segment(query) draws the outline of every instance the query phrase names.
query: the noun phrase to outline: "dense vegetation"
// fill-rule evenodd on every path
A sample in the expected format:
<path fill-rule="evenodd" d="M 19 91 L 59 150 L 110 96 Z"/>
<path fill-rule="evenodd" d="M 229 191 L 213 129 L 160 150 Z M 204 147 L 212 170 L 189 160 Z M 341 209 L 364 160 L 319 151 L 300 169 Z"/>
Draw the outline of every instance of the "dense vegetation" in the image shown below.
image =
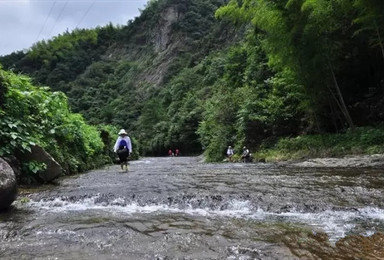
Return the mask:
<path fill-rule="evenodd" d="M 59 92 L 52 92 L 46 87 L 37 87 L 32 85 L 29 78 L 4 71 L 0 67 L 0 93 L 2 93 L 0 103 L 0 156 L 5 157 L 16 156 L 21 164 L 22 173 L 19 177 L 21 182 L 30 182 L 39 180 L 37 173 L 46 166 L 36 161 L 23 161 L 23 153 L 30 152 L 32 146 L 39 145 L 56 159 L 64 169 L 65 174 L 71 174 L 94 168 L 112 162 L 112 159 L 109 146 L 113 146 L 113 142 L 116 134 L 116 128 L 109 126 L 89 126 L 80 114 L 71 113 L 69 109 L 66 96 Z"/>
<path fill-rule="evenodd" d="M 164 155 L 169 148 L 179 148 L 183 154 L 200 153 L 203 149 L 208 160 L 217 161 L 223 159 L 227 145 L 233 145 L 238 152 L 244 144 L 262 156 L 271 147 L 291 153 L 289 149 L 281 148 L 290 138 L 305 134 L 317 134 L 313 138 L 352 131 L 361 137 L 366 135 L 382 144 L 380 137 L 383 130 L 377 125 L 384 120 L 384 52 L 383 44 L 384 24 L 384 2 L 379 0 L 230 0 L 151 0 L 139 17 L 120 27 L 110 25 L 92 30 L 78 30 L 60 35 L 46 42 L 37 43 L 26 53 L 18 52 L 0 58 L 5 68 L 29 74 L 35 82 L 67 93 L 72 111 L 81 113 L 90 124 L 109 124 L 128 129 L 140 144 L 142 154 Z M 377 147 L 368 149 L 350 149 L 347 151 L 381 152 Z M 307 145 L 321 145 L 303 137 Z M 351 144 L 364 146 L 364 141 Z"/>

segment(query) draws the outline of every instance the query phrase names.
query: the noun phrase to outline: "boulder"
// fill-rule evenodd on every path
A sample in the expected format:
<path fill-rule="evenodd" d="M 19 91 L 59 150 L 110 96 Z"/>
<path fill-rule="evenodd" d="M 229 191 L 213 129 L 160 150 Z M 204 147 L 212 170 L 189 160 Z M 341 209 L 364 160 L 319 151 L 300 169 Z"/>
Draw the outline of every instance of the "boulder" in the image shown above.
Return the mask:
<path fill-rule="evenodd" d="M 19 179 L 20 181 L 21 174 L 22 176 L 21 164 L 19 160 L 14 156 L 8 156 L 3 158 L 11 167 L 16 177 L 17 182 Z"/>
<path fill-rule="evenodd" d="M 38 174 L 41 179 L 45 181 L 49 182 L 61 176 L 63 172 L 63 170 L 59 163 L 55 161 L 55 159 L 48 153 L 42 148 L 39 146 L 32 146 L 31 148 L 31 152 L 27 152 L 22 155 L 21 156 L 21 161 L 27 162 L 32 161 L 36 161 L 41 163 L 45 163 L 47 167 L 44 171 L 39 171 Z"/>
<path fill-rule="evenodd" d="M 17 194 L 17 188 L 16 177 L 12 169 L 8 163 L 0 157 L 0 211 L 2 211 L 8 208 L 16 198 Z"/>

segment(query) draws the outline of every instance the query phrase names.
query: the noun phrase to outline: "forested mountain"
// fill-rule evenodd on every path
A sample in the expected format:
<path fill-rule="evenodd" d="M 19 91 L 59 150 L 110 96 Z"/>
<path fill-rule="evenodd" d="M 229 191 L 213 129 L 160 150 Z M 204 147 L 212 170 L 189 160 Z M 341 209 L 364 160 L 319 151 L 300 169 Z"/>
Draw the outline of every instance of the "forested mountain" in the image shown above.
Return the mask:
<path fill-rule="evenodd" d="M 254 150 L 275 143 L 278 138 L 308 133 L 338 132 L 359 126 L 377 125 L 384 119 L 384 52 L 383 44 L 384 24 L 384 2 L 380 0 L 230 0 L 157 0 L 149 2 L 141 15 L 123 26 L 116 27 L 111 25 L 90 30 L 81 29 L 59 35 L 48 41 L 37 42 L 28 52 L 17 52 L 0 58 L 2 65 L 6 69 L 29 74 L 36 84 L 46 85 L 57 91 L 63 91 L 68 97 L 72 111 L 81 113 L 90 124 L 108 123 L 126 129 L 138 140 L 142 154 L 163 154 L 170 148 L 179 148 L 185 154 L 204 152 L 209 160 L 221 160 L 228 145 L 234 145 L 238 151 L 245 144 Z"/>

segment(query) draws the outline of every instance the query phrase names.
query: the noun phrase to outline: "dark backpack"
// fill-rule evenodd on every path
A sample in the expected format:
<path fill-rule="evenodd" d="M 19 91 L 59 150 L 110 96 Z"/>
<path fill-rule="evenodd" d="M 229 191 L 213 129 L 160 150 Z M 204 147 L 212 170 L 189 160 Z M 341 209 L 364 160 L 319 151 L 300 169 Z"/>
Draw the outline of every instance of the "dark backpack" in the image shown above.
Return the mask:
<path fill-rule="evenodd" d="M 128 148 L 127 146 L 127 142 L 123 139 L 119 142 L 119 149 Z"/>

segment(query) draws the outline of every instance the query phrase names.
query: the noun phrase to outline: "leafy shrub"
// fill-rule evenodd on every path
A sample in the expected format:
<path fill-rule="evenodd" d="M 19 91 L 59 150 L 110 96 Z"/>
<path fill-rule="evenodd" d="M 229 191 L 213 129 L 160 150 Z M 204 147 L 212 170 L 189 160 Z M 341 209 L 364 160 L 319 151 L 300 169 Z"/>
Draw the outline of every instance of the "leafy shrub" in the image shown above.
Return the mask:
<path fill-rule="evenodd" d="M 22 170 L 24 174 L 21 178 L 22 182 L 25 183 L 30 184 L 38 179 L 37 176 L 38 172 L 43 171 L 46 169 L 47 165 L 44 163 L 39 162 L 35 161 L 30 161 L 22 164 Z"/>
<path fill-rule="evenodd" d="M 4 71 L 0 67 L 0 79 L 1 85 L 6 87 L 6 93 L 4 97 L 4 103 L 0 108 L 0 156 L 16 155 L 27 151 L 31 151 L 31 146 L 38 145 L 42 147 L 58 161 L 64 168 L 67 174 L 79 172 L 103 165 L 103 164 L 112 162 L 110 152 L 105 148 L 107 144 L 101 137 L 101 130 L 95 126 L 88 125 L 80 114 L 71 113 L 68 104 L 66 96 L 62 93 L 58 92 L 51 92 L 49 88 L 33 86 L 29 78 Z M 22 169 L 23 175 L 21 179 L 30 182 L 31 177 L 40 170 L 43 169 L 43 165 L 36 164 L 35 162 L 22 162 L 24 166 Z M 112 127 L 103 126 L 103 130 L 108 132 Z"/>

